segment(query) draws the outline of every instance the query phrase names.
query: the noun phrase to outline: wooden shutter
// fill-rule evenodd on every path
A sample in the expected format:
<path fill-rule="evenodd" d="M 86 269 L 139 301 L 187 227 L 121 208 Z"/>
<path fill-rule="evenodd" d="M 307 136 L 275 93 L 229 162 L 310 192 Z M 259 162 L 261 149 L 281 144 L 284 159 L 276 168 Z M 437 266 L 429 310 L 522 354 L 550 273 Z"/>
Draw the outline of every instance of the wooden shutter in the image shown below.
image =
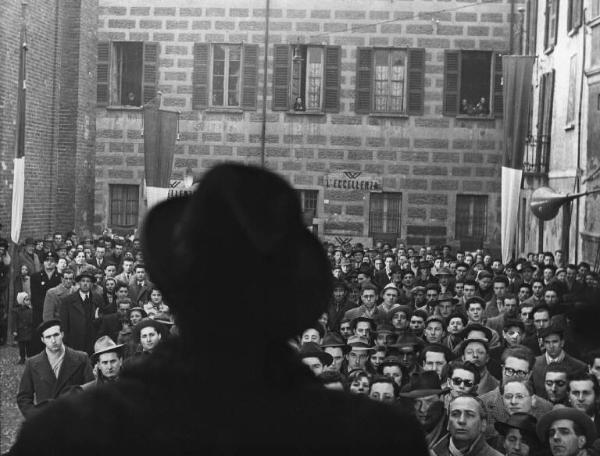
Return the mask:
<path fill-rule="evenodd" d="M 528 26 L 527 41 L 528 45 L 526 55 L 535 55 L 536 51 L 537 38 L 538 8 L 538 0 L 528 0 Z"/>
<path fill-rule="evenodd" d="M 549 20 L 548 24 L 549 34 L 548 40 L 547 47 L 552 47 L 556 45 L 557 40 L 558 22 L 558 18 L 559 0 L 547 0 L 550 5 Z"/>
<path fill-rule="evenodd" d="M 109 80 L 110 58 L 110 42 L 99 42 L 97 45 L 97 106 L 107 106 L 109 103 Z"/>
<path fill-rule="evenodd" d="M 324 85 L 324 112 L 339 112 L 340 100 L 340 88 L 341 66 L 341 46 L 325 46 L 325 62 Z"/>
<path fill-rule="evenodd" d="M 142 80 L 143 102 L 145 104 L 152 100 L 156 97 L 156 91 L 158 71 L 157 72 L 158 54 L 158 43 L 144 42 L 143 47 L 143 71 Z"/>
<path fill-rule="evenodd" d="M 367 114 L 371 112 L 372 86 L 373 48 L 358 48 L 357 53 L 357 69 L 356 86 L 355 109 L 355 113 Z"/>
<path fill-rule="evenodd" d="M 209 97 L 208 91 L 209 79 L 209 60 L 210 48 L 208 43 L 194 43 L 193 55 L 194 59 L 193 65 L 192 84 L 193 88 L 192 95 L 192 109 L 202 109 L 208 107 Z"/>
<path fill-rule="evenodd" d="M 461 55 L 460 51 L 454 51 L 446 50 L 444 57 L 444 96 L 443 111 L 444 115 L 455 116 L 458 114 L 458 110 L 460 89 L 460 65 Z"/>
<path fill-rule="evenodd" d="M 258 71 L 258 45 L 254 44 L 243 44 L 243 80 L 242 89 L 241 106 L 243 109 L 256 110 L 257 104 Z"/>
<path fill-rule="evenodd" d="M 499 53 L 495 53 L 492 60 L 493 64 L 494 83 L 493 92 L 493 111 L 494 115 L 500 118 L 504 117 L 503 116 L 503 86 L 502 55 Z"/>
<path fill-rule="evenodd" d="M 288 44 L 276 44 L 274 47 L 273 88 L 272 110 L 289 110 L 289 96 L 291 48 Z"/>
<path fill-rule="evenodd" d="M 571 0 L 570 5 L 571 9 L 570 14 L 570 25 L 569 30 L 577 30 L 581 26 L 582 22 L 582 0 Z"/>
<path fill-rule="evenodd" d="M 544 121 L 543 130 L 542 134 L 549 139 L 551 136 L 552 116 L 553 106 L 554 80 L 555 74 L 553 70 L 547 74 L 545 87 L 544 114 L 543 113 Z"/>
<path fill-rule="evenodd" d="M 407 98 L 407 114 L 412 115 L 423 115 L 424 105 L 424 84 L 425 62 L 425 49 L 421 48 L 416 49 L 409 49 L 408 51 Z"/>
<path fill-rule="evenodd" d="M 544 105 L 546 97 L 546 80 L 547 82 L 546 74 L 543 74 L 540 80 L 538 98 L 537 130 L 536 145 L 536 169 L 539 169 L 540 161 L 542 155 L 543 147 L 544 114 Z"/>

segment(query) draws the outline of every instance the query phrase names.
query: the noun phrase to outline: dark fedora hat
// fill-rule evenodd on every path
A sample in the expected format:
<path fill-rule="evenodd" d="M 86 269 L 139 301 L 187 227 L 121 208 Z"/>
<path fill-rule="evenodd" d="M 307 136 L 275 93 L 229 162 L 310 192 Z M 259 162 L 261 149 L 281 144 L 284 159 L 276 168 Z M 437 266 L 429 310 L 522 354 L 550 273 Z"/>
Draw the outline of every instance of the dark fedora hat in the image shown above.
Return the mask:
<path fill-rule="evenodd" d="M 317 358 L 326 366 L 330 365 L 333 361 L 333 357 L 328 353 L 324 352 L 319 345 L 313 342 L 305 342 L 300 348 L 299 354 L 301 359 L 310 358 L 312 357 Z"/>
<path fill-rule="evenodd" d="M 49 328 L 57 325 L 61 327 L 61 332 L 62 330 L 62 323 L 60 319 L 49 319 L 51 320 L 44 321 L 38 325 L 37 330 L 38 335 L 41 337 L 44 331 Z"/>
<path fill-rule="evenodd" d="M 537 424 L 536 429 L 539 440 L 543 442 L 547 441 L 547 434 L 550 427 L 556 420 L 570 420 L 579 425 L 582 430 L 583 430 L 587 440 L 586 447 L 591 446 L 597 435 L 595 424 L 585 413 L 577 409 L 568 407 L 558 407 L 542 416 Z"/>
<path fill-rule="evenodd" d="M 298 194 L 283 177 L 265 169 L 234 163 L 216 165 L 204 174 L 194 192 L 188 195 L 171 198 L 152 207 L 144 219 L 141 230 L 142 250 L 149 278 L 167 298 L 174 313 L 186 314 L 181 320 L 182 326 L 191 326 L 201 318 L 216 319 L 228 319 L 232 312 L 240 313 L 240 321 L 255 320 L 267 338 L 284 340 L 297 334 L 317 320 L 326 309 L 331 293 L 332 276 L 329 261 L 320 242 L 304 225 Z M 236 280 L 238 287 L 247 291 L 236 306 L 216 306 L 212 309 L 199 309 L 186 297 L 196 293 L 199 287 L 208 289 L 211 299 L 221 299 L 219 290 L 228 285 L 221 271 L 231 268 L 231 257 L 238 254 L 241 245 L 253 264 Z M 262 283 L 266 273 L 273 277 L 267 288 Z M 260 301 L 260 311 L 249 305 L 252 301 Z M 264 317 L 260 321 L 254 316 L 258 313 Z M 283 304 L 280 296 L 287 296 Z"/>
<path fill-rule="evenodd" d="M 430 303 L 433 305 L 437 305 L 441 303 L 442 302 L 451 302 L 451 304 L 456 305 L 459 301 L 458 299 L 454 297 L 451 293 L 443 293 L 439 294 L 437 299 Z"/>
<path fill-rule="evenodd" d="M 347 346 L 344 340 L 341 335 L 340 335 L 335 332 L 329 332 L 322 338 L 321 348 L 324 349 L 330 347 L 337 347 L 341 348 L 344 354 L 350 351 L 350 347 Z"/>
<path fill-rule="evenodd" d="M 95 268 L 92 266 L 88 266 L 82 268 L 75 278 L 75 281 L 78 282 L 83 278 L 85 277 L 90 278 L 90 280 L 94 283 L 95 283 L 97 279 L 95 275 Z"/>
<path fill-rule="evenodd" d="M 140 342 L 141 330 L 147 327 L 151 327 L 155 329 L 157 333 L 164 337 L 166 333 L 166 325 L 160 322 L 153 319 L 147 317 L 141 320 L 134 326 L 133 330 L 134 336 L 134 340 Z"/>
<path fill-rule="evenodd" d="M 493 424 L 495 428 L 501 435 L 505 436 L 510 428 L 518 429 L 526 439 L 539 446 L 539 440 L 536 431 L 537 419 L 533 416 L 527 413 L 518 412 L 510 416 L 506 422 L 501 421 L 497 421 Z"/>
<path fill-rule="evenodd" d="M 407 391 L 400 393 L 400 397 L 415 398 L 445 393 L 449 389 L 445 388 L 442 388 L 441 381 L 436 372 L 432 371 L 425 371 L 412 376 L 410 382 L 406 388 Z"/>

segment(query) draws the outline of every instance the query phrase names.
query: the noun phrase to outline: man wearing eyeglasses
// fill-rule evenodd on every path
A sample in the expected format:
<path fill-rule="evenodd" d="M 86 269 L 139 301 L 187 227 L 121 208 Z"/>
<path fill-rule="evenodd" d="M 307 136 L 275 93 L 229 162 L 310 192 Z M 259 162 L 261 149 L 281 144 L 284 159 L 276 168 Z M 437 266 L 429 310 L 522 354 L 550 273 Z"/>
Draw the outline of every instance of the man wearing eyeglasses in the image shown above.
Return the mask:
<path fill-rule="evenodd" d="M 561 363 L 551 363 L 546 369 L 544 382 L 545 386 L 546 394 L 550 402 L 555 405 L 559 404 L 567 406 L 569 405 L 568 400 L 569 399 L 568 392 L 568 381 L 567 383 L 568 372 L 567 367 Z"/>
<path fill-rule="evenodd" d="M 554 325 L 552 325 L 544 329 L 539 333 L 544 345 L 545 353 L 535 358 L 532 377 L 535 393 L 547 400 L 546 391 L 544 381 L 546 367 L 552 363 L 564 363 L 570 373 L 588 369 L 585 363 L 571 356 L 564 351 L 564 332 L 562 328 Z"/>
<path fill-rule="evenodd" d="M 526 382 L 530 380 L 535 359 L 531 350 L 524 346 L 516 346 L 505 349 L 501 359 L 502 363 L 502 380 L 500 386 L 489 392 L 480 396 L 481 399 L 485 405 L 489 415 L 488 428 L 486 432 L 487 437 L 492 437 L 495 433 L 493 425 L 495 421 L 499 421 L 506 422 L 509 417 L 509 413 L 503 401 L 504 387 L 509 381 L 517 381 Z M 553 404 L 546 400 L 540 397 L 536 397 L 532 402 L 532 408 L 530 413 L 538 419 L 553 408 Z"/>

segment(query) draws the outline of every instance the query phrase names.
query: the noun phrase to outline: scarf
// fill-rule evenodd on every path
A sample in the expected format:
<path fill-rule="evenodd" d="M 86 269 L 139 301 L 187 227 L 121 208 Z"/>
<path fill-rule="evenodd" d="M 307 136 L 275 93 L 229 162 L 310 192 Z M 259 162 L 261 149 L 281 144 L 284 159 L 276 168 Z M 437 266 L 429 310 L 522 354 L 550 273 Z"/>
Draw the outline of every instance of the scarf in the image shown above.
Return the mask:
<path fill-rule="evenodd" d="M 58 378 L 62 364 L 63 363 L 66 351 L 63 345 L 61 352 L 57 354 L 52 353 L 47 350 L 46 351 L 50 365 L 57 379 Z"/>

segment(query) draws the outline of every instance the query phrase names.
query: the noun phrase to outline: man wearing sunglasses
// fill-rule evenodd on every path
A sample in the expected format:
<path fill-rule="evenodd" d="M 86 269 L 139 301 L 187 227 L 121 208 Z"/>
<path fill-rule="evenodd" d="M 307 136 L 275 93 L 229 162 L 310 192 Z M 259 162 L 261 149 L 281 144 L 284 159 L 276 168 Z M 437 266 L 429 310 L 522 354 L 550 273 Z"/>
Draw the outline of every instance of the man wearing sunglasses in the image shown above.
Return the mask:
<path fill-rule="evenodd" d="M 446 410 L 448 409 L 449 402 L 456 397 L 464 395 L 475 395 L 477 391 L 477 386 L 481 378 L 479 370 L 477 366 L 469 361 L 455 360 L 448 364 L 448 377 L 446 383 L 449 392 L 444 397 L 444 402 Z"/>

